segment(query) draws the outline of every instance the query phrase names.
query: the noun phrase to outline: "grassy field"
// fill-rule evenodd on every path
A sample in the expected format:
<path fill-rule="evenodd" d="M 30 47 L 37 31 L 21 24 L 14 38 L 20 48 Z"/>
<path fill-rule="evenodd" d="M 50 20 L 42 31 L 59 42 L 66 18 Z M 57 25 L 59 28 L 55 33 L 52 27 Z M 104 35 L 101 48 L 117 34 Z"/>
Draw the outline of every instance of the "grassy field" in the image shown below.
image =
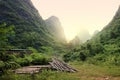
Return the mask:
<path fill-rule="evenodd" d="M 79 80 L 120 80 L 120 67 L 116 66 L 98 66 L 90 64 L 81 64 L 83 65 L 77 64 L 73 64 L 73 66 L 79 70 L 79 72 L 71 74 L 68 75 L 79 78 Z"/>
<path fill-rule="evenodd" d="M 31 75 L 27 74 L 29 75 L 18 75 L 13 73 L 9 73 L 6 75 L 2 75 L 4 76 L 0 77 L 0 80 L 120 80 L 120 67 L 112 66 L 98 66 L 90 64 L 84 64 L 74 63 L 70 63 L 72 66 L 78 70 L 78 72 L 74 73 L 61 72 L 53 71 L 43 71 L 42 73 Z"/>

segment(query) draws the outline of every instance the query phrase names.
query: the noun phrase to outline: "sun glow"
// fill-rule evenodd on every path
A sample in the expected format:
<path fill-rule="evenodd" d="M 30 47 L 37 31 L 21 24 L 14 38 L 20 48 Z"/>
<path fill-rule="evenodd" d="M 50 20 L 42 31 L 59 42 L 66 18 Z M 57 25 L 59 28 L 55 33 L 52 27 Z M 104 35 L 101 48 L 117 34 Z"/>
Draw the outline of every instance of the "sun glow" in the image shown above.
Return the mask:
<path fill-rule="evenodd" d="M 43 18 L 43 19 L 47 19 L 49 17 L 53 15 L 58 17 L 60 20 L 64 29 L 66 37 L 68 41 L 74 38 L 78 33 L 84 29 L 88 30 L 91 35 L 93 34 L 95 30 L 101 30 L 104 26 L 108 24 L 114 15 L 119 6 L 120 0 L 31 0 L 35 6 L 38 10 L 40 14 Z"/>

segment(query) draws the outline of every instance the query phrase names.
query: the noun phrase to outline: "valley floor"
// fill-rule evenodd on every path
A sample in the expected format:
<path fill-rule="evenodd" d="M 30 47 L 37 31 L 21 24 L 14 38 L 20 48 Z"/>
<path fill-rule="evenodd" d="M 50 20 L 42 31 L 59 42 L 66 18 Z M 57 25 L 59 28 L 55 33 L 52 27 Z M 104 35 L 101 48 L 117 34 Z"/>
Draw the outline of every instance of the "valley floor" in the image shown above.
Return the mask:
<path fill-rule="evenodd" d="M 41 73 L 32 75 L 28 75 L 30 74 L 24 75 L 26 74 L 19 75 L 12 73 L 5 75 L 1 76 L 0 79 L 1 80 L 120 80 L 120 67 L 116 66 L 99 66 L 88 64 L 72 63 L 69 64 L 71 65 L 79 71 L 75 73 L 72 73 L 61 72 L 53 71 L 46 71 L 46 70 Z"/>

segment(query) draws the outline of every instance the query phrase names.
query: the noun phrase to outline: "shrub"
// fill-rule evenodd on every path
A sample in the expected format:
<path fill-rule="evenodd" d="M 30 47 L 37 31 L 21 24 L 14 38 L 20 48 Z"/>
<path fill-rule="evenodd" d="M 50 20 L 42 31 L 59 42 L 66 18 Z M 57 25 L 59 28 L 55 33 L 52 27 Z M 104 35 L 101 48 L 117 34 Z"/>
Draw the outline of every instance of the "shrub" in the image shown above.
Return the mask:
<path fill-rule="evenodd" d="M 47 57 L 43 56 L 38 56 L 34 58 L 33 59 L 31 63 L 34 65 L 43 65 L 48 64 L 49 60 Z"/>
<path fill-rule="evenodd" d="M 24 58 L 20 58 L 16 60 L 17 63 L 22 66 L 29 66 L 30 65 L 30 61 L 28 59 Z"/>

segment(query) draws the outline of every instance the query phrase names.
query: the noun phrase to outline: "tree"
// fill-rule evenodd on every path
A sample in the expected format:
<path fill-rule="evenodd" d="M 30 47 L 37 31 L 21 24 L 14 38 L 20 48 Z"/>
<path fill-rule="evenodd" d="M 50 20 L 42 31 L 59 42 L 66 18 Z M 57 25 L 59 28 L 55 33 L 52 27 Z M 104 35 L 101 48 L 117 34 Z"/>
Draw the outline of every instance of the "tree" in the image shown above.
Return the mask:
<path fill-rule="evenodd" d="M 85 61 L 86 59 L 86 55 L 82 52 L 80 52 L 79 56 L 80 60 Z"/>

